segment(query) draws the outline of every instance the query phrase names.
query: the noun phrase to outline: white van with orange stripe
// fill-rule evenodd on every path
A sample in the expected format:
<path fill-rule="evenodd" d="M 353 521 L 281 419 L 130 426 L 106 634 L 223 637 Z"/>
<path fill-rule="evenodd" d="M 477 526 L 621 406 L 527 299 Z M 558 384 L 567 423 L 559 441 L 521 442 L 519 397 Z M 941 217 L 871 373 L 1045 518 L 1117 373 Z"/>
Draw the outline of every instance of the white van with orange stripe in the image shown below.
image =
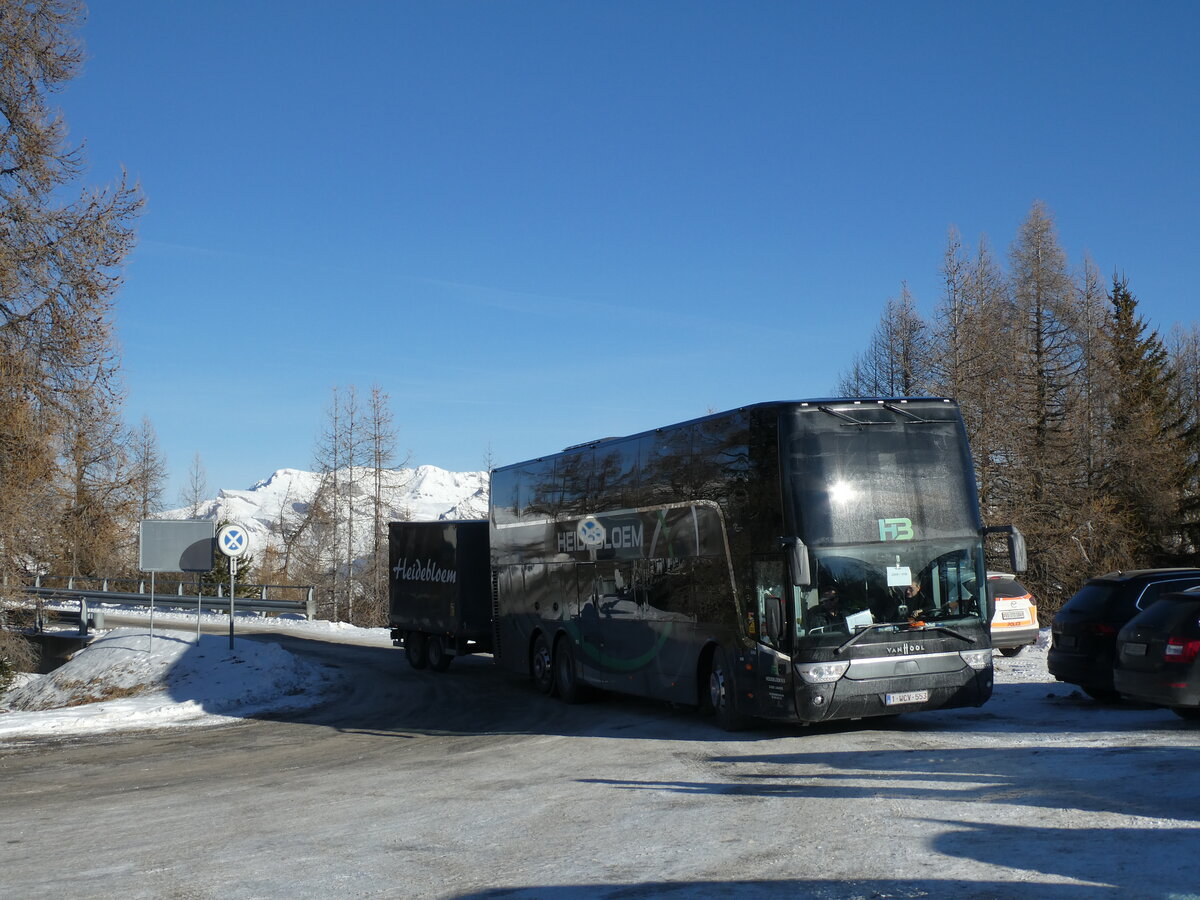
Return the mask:
<path fill-rule="evenodd" d="M 1035 600 L 1030 592 L 1011 573 L 987 572 L 988 595 L 993 611 L 990 629 L 993 647 L 1006 656 L 1015 656 L 1026 646 L 1036 642 L 1039 630 Z"/>

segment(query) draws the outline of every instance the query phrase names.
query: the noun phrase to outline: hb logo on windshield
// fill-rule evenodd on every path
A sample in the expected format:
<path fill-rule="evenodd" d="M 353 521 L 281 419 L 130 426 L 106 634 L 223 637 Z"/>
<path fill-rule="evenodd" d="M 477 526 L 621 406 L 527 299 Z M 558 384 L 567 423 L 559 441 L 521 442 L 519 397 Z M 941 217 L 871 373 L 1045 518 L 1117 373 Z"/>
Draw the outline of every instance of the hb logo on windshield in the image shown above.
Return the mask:
<path fill-rule="evenodd" d="M 903 541 L 912 540 L 915 535 L 911 520 L 907 518 L 886 518 L 878 520 L 880 541 Z"/>

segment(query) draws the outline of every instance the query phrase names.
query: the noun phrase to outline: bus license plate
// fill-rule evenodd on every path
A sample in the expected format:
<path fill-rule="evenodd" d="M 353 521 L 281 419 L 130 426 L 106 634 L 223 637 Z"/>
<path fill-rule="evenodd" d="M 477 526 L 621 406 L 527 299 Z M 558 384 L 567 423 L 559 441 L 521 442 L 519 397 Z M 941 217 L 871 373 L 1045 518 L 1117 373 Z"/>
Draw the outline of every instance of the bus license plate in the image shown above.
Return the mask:
<path fill-rule="evenodd" d="M 885 705 L 889 706 L 925 702 L 929 700 L 929 690 L 917 690 L 907 692 L 891 693 L 885 694 Z"/>
<path fill-rule="evenodd" d="M 1130 656 L 1145 656 L 1147 652 L 1147 645 L 1143 643 L 1126 643 L 1123 649 L 1126 654 Z"/>

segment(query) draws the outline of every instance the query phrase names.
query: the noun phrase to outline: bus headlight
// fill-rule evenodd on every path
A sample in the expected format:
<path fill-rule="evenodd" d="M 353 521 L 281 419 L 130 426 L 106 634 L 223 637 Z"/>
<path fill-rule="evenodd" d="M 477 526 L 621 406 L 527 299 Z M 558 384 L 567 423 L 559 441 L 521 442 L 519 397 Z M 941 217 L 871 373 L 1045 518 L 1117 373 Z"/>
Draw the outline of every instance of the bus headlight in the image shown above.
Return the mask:
<path fill-rule="evenodd" d="M 795 664 L 795 670 L 805 682 L 811 684 L 831 683 L 836 681 L 844 675 L 849 666 L 849 660 L 801 664 Z"/>
<path fill-rule="evenodd" d="M 959 651 L 961 656 L 968 666 L 976 670 L 983 670 L 987 668 L 991 665 L 992 655 L 992 649 L 987 649 L 965 650 Z"/>

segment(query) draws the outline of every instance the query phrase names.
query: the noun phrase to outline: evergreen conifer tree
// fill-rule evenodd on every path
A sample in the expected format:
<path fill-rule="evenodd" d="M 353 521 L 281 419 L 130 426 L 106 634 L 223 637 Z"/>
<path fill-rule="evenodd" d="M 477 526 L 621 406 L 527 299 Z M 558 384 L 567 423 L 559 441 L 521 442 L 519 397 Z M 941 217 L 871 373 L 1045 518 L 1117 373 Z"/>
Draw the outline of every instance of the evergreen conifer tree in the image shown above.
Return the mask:
<path fill-rule="evenodd" d="M 1110 296 L 1109 330 L 1113 392 L 1111 401 L 1105 488 L 1128 525 L 1139 564 L 1154 565 L 1177 562 L 1184 549 L 1182 505 L 1188 472 L 1184 436 L 1186 422 L 1174 398 L 1174 373 L 1167 350 L 1156 331 L 1150 330 L 1137 310 L 1138 303 L 1125 277 L 1114 274 Z"/>

